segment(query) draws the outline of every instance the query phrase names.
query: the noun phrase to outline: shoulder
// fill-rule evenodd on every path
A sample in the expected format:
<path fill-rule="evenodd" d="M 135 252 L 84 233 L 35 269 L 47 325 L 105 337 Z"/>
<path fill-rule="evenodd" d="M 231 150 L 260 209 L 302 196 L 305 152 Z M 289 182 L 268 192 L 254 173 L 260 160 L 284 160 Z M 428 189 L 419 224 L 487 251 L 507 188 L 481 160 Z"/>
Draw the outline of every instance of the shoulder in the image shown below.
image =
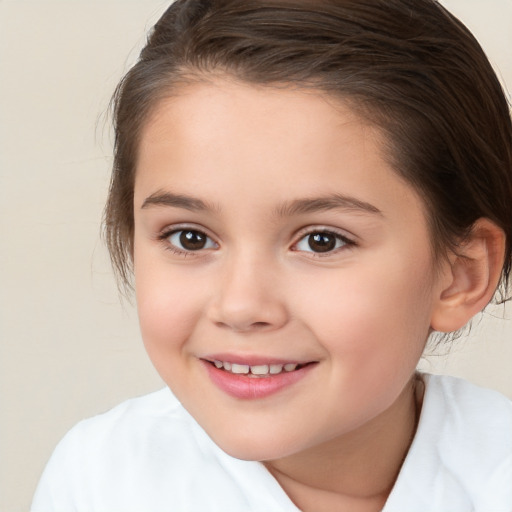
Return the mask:
<path fill-rule="evenodd" d="M 479 401 L 483 398 L 484 402 L 490 399 L 493 403 L 499 403 L 508 407 L 512 406 L 512 400 L 501 393 L 497 391 L 477 385 L 462 378 L 445 375 L 420 374 L 422 378 L 425 382 L 429 393 L 434 394 L 441 393 L 448 397 L 453 397 L 457 396 L 466 398 L 469 397 L 472 399 L 477 397 Z"/>
<path fill-rule="evenodd" d="M 54 457 L 65 451 L 76 455 L 85 450 L 85 455 L 89 460 L 95 454 L 104 459 L 109 456 L 119 455 L 115 451 L 125 449 L 127 443 L 142 442 L 149 436 L 154 442 L 158 442 L 159 438 L 158 433 L 164 431 L 170 431 L 177 435 L 184 434 L 191 431 L 186 427 L 190 419 L 177 400 L 167 388 L 147 395 L 127 400 L 108 411 L 104 413 L 81 421 L 68 432 L 57 447 Z M 129 457 L 129 453 L 124 450 L 123 458 Z"/>
<path fill-rule="evenodd" d="M 503 454 L 512 455 L 512 401 L 508 398 L 496 391 L 478 386 L 462 379 L 445 376 L 425 375 L 427 387 L 421 420 L 424 431 L 435 430 L 439 432 L 438 440 L 448 442 L 456 441 L 453 447 L 473 447 L 472 454 L 480 447 L 485 447 L 487 460 L 494 453 L 501 458 Z"/>
<path fill-rule="evenodd" d="M 426 390 L 417 432 L 385 511 L 399 510 L 407 504 L 414 503 L 418 512 L 432 512 L 443 509 L 455 512 L 469 510 L 484 512 L 491 510 L 498 512 L 509 512 L 512 508 L 512 402 L 498 392 L 480 387 L 458 378 L 444 376 L 424 375 Z"/>
<path fill-rule="evenodd" d="M 448 376 L 434 375 L 424 375 L 423 377 L 426 383 L 427 391 L 425 399 L 425 407 L 433 412 L 440 410 L 452 414 L 461 414 L 465 416 L 471 416 L 477 423 L 484 422 L 496 423 L 503 419 L 509 423 L 512 419 L 512 401 L 507 397 L 496 391 L 478 386 L 463 379 Z M 489 411 L 492 415 L 486 415 Z"/>
<path fill-rule="evenodd" d="M 296 509 L 275 481 L 259 463 L 234 459 L 220 450 L 182 406 L 168 388 L 145 396 L 129 400 L 105 413 L 83 421 L 70 430 L 56 448 L 42 476 L 32 504 L 31 512 L 69 512 L 73 510 L 92 512 L 131 512 L 172 510 L 178 512 L 264 511 L 272 512 Z"/>
<path fill-rule="evenodd" d="M 85 435 L 91 441 L 95 440 L 100 442 L 104 439 L 112 441 L 124 435 L 144 435 L 147 429 L 163 423 L 172 423 L 178 425 L 188 419 L 181 405 L 167 387 L 158 391 L 139 397 L 128 399 L 106 412 L 81 421 L 67 433 L 63 441 L 70 442 Z"/>
<path fill-rule="evenodd" d="M 75 510 L 80 503 L 86 510 L 95 510 L 94 505 L 95 500 L 102 504 L 103 509 L 119 510 L 137 501 L 136 490 L 141 489 L 146 497 L 167 478 L 175 480 L 180 471 L 187 471 L 186 463 L 193 464 L 199 456 L 198 442 L 192 419 L 167 388 L 147 395 L 128 400 L 107 412 L 80 422 L 68 432 L 57 446 L 45 469 L 34 498 L 32 510 L 52 510 L 58 511 Z"/>

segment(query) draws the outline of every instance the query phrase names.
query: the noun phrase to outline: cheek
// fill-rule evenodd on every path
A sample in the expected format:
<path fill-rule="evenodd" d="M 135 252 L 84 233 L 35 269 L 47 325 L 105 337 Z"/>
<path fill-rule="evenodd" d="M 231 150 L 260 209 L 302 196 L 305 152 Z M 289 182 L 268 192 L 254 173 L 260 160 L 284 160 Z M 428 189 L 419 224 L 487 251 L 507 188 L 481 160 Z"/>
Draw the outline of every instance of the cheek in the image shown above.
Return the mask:
<path fill-rule="evenodd" d="M 151 359 L 158 366 L 156 359 L 165 354 L 181 351 L 185 343 L 190 336 L 202 308 L 201 304 L 200 287 L 194 286 L 186 276 L 179 272 L 173 272 L 165 265 L 160 266 L 157 264 L 145 265 L 143 260 L 136 261 L 135 268 L 135 283 L 138 313 L 142 338 Z"/>
<path fill-rule="evenodd" d="M 293 295 L 301 301 L 299 306 L 312 331 L 316 332 L 318 337 L 330 352 L 356 364 L 360 358 L 374 359 L 376 363 L 383 358 L 396 359 L 407 359 L 420 357 L 429 330 L 431 305 L 428 291 L 430 282 L 430 268 L 427 261 L 420 263 L 416 260 L 413 265 L 407 261 L 390 264 L 362 265 L 330 273 L 319 279 L 318 275 L 310 282 L 303 282 L 301 286 L 311 291 L 306 295 L 297 290 Z"/>

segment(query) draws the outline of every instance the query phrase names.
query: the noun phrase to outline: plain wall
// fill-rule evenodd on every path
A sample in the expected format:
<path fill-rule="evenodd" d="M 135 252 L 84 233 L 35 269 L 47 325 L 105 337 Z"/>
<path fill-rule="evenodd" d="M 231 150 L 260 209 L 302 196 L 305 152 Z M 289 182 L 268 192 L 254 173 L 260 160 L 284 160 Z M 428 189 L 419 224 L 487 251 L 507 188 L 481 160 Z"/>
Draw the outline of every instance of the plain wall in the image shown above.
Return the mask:
<path fill-rule="evenodd" d="M 160 0 L 0 0 L 0 401 L 0 511 L 26 512 L 42 469 L 57 441 L 79 419 L 104 411 L 124 399 L 163 386 L 143 351 L 133 307 L 127 303 L 121 305 L 99 232 L 102 210 L 108 185 L 111 160 L 111 136 L 105 114 L 114 85 L 132 63 L 148 29 L 168 3 Z M 432 356 L 421 365 L 429 371 L 451 373 L 499 390 L 512 397 L 512 320 L 497 320 L 487 315 L 468 338 L 457 343 L 448 357 Z M 445 0 L 445 4 L 475 32 L 505 82 L 512 85 L 512 0 Z"/>

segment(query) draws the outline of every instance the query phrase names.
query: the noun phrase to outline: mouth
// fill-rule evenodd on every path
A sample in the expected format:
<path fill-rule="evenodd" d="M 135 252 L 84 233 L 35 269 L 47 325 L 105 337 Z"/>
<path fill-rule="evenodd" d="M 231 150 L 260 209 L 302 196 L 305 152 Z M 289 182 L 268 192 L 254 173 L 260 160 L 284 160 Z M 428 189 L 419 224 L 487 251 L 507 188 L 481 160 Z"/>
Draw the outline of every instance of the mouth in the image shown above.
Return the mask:
<path fill-rule="evenodd" d="M 235 375 L 245 375 L 254 378 L 263 378 L 295 371 L 313 363 L 314 362 L 306 363 L 279 363 L 257 364 L 253 365 L 236 363 L 214 359 L 215 360 L 204 360 L 217 368 Z"/>
<path fill-rule="evenodd" d="M 214 385 L 222 391 L 232 397 L 245 400 L 250 399 L 263 399 L 280 392 L 285 389 L 290 388 L 296 383 L 305 378 L 318 363 L 318 361 L 305 362 L 265 361 L 259 358 L 255 360 L 239 360 L 235 362 L 228 357 L 217 356 L 212 358 L 202 358 L 201 361 Z"/>

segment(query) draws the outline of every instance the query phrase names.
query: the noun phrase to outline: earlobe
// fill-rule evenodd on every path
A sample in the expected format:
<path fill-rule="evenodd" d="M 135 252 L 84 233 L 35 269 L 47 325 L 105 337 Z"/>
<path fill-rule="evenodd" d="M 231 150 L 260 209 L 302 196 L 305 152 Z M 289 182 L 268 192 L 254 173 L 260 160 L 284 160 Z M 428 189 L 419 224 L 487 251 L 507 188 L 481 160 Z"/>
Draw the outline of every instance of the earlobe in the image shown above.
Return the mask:
<path fill-rule="evenodd" d="M 505 236 L 502 230 L 490 220 L 482 218 L 475 222 L 468 238 L 457 249 L 457 253 L 449 256 L 444 268 L 439 291 L 435 298 L 431 321 L 431 328 L 440 332 L 453 332 L 465 326 L 470 320 L 474 316 L 485 308 L 492 298 L 499 282 L 504 261 L 505 243 Z"/>

